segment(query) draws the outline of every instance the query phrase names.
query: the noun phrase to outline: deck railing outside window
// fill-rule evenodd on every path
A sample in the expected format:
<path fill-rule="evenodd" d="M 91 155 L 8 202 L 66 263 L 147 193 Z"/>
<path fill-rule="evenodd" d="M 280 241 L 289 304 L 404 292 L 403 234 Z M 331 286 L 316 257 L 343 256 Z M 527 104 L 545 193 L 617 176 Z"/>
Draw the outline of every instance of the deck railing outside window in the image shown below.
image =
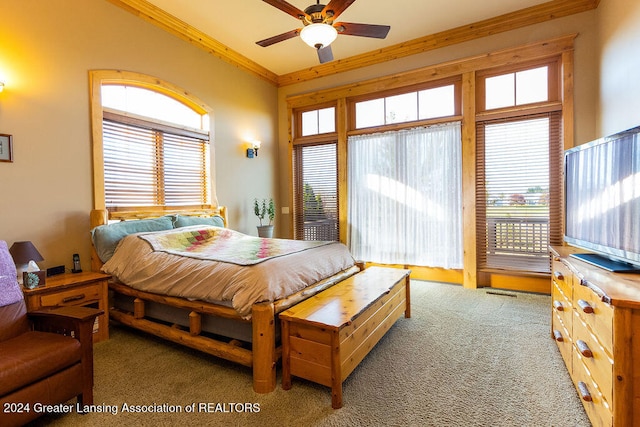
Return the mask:
<path fill-rule="evenodd" d="M 487 217 L 487 260 L 490 265 L 498 268 L 502 267 L 511 268 L 515 265 L 526 263 L 532 271 L 546 272 L 550 271 L 550 257 L 548 249 L 549 235 L 549 218 L 488 217 Z"/>

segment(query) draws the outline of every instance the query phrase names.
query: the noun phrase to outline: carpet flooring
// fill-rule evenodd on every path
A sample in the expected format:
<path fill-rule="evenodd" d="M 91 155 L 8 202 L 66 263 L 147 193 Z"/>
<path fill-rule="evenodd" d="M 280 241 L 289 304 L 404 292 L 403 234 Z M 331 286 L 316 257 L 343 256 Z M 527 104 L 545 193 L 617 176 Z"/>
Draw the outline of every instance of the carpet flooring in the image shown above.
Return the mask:
<path fill-rule="evenodd" d="M 590 426 L 589 422 L 550 333 L 550 296 L 480 289 L 469 290 L 457 285 L 429 282 L 413 281 L 411 286 L 412 318 L 399 320 L 343 384 L 343 408 L 332 410 L 330 389 L 294 377 L 291 391 L 282 391 L 279 374 L 276 391 L 268 394 L 254 394 L 249 369 L 116 325 L 111 325 L 110 340 L 95 345 L 95 412 L 86 414 L 46 415 L 33 425 L 78 426 L 138 425 L 143 426 L 216 426 L 513 426 Z"/>

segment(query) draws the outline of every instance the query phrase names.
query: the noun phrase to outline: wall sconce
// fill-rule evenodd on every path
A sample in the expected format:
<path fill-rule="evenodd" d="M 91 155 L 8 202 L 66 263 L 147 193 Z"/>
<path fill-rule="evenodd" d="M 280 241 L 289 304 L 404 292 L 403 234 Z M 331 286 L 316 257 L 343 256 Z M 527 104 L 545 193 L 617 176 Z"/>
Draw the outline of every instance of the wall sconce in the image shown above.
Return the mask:
<path fill-rule="evenodd" d="M 5 82 L 4 81 L 0 81 L 0 92 L 3 92 L 5 84 Z"/>
<path fill-rule="evenodd" d="M 261 141 L 254 141 L 250 143 L 251 147 L 247 149 L 246 154 L 247 158 L 253 158 L 258 156 L 258 151 L 261 145 Z"/>
<path fill-rule="evenodd" d="M 18 282 L 22 285 L 23 283 L 23 274 L 33 263 L 32 269 L 40 270 L 35 262 L 44 260 L 42 256 L 30 241 L 20 241 L 14 243 L 9 250 L 10 253 L 16 265 Z"/>

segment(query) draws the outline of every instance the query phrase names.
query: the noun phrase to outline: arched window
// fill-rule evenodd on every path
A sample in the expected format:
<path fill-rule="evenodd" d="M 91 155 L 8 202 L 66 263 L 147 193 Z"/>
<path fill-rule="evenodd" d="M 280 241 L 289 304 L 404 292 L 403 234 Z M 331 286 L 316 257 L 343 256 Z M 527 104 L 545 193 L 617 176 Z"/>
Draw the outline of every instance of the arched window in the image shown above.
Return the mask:
<path fill-rule="evenodd" d="M 140 74 L 115 71 L 91 71 L 94 165 L 94 203 L 96 209 L 127 210 L 135 208 L 160 209 L 182 207 L 193 207 L 211 205 L 213 197 L 211 185 L 209 121 L 210 109 L 197 99 L 179 88 L 153 77 Z"/>

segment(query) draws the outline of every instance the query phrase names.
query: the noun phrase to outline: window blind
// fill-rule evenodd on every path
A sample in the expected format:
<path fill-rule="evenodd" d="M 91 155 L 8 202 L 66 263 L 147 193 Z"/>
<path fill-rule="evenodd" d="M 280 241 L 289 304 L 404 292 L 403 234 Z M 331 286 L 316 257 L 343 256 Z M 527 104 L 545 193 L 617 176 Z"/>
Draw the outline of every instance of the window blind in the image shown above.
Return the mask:
<path fill-rule="evenodd" d="M 337 169 L 337 143 L 310 145 L 295 145 L 294 150 L 294 204 L 294 228 L 295 238 L 301 240 L 315 240 L 338 241 L 339 237 Z"/>
<path fill-rule="evenodd" d="M 207 204 L 210 197 L 209 179 L 207 175 L 208 165 L 208 133 L 171 127 L 166 125 L 105 112 L 103 120 L 103 144 L 105 199 L 107 207 L 146 206 L 182 206 Z"/>
<path fill-rule="evenodd" d="M 539 115 L 493 121 L 479 122 L 477 126 L 477 175 L 476 189 L 477 211 L 477 248 L 479 269 L 489 270 L 493 269 L 541 273 L 550 273 L 549 244 L 557 244 L 562 242 L 562 190 L 561 181 L 562 171 L 561 112 L 553 112 Z"/>

